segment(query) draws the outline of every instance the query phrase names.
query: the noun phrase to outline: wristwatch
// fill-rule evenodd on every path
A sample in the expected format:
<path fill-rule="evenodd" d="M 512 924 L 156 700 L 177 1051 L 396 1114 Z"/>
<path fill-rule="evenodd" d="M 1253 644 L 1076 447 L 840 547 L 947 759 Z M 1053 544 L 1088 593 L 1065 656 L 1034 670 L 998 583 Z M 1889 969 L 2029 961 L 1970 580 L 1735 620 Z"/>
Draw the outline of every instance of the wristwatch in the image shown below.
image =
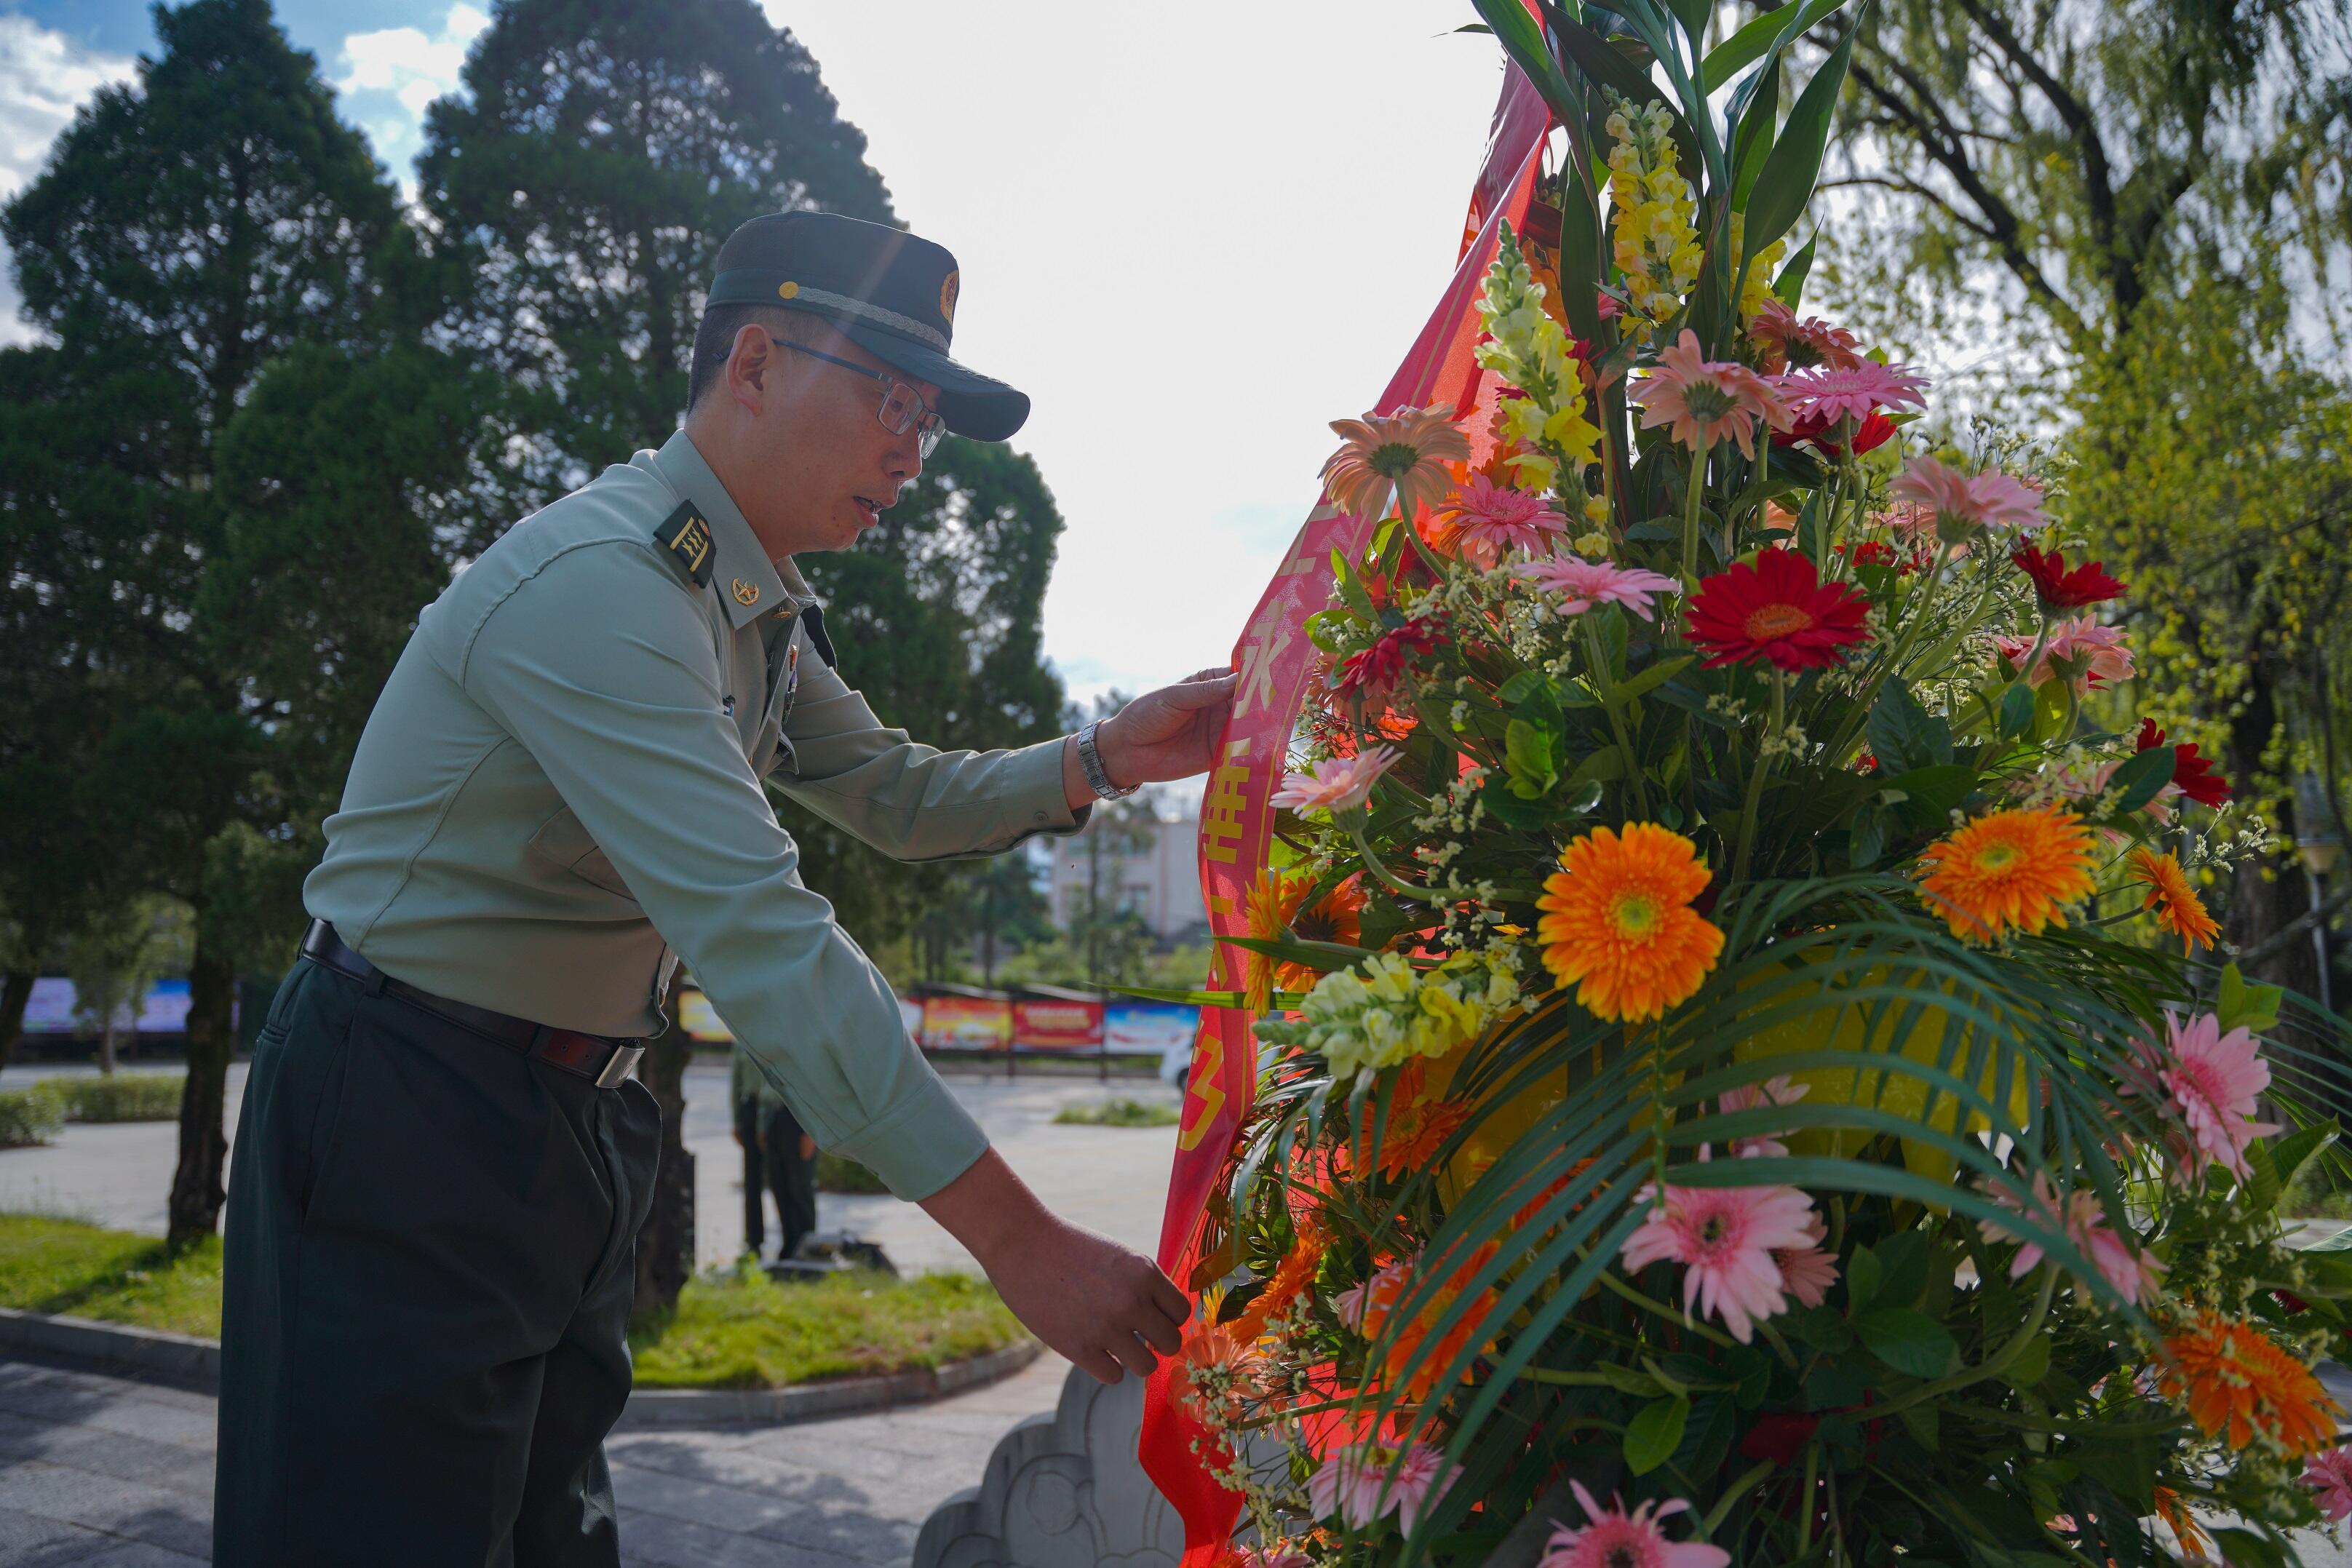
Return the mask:
<path fill-rule="evenodd" d="M 1131 796 L 1141 786 L 1132 785 L 1122 789 L 1114 785 L 1104 766 L 1096 744 L 1096 733 L 1102 721 L 1097 720 L 1088 723 L 1078 731 L 1076 738 L 1078 756 L 1087 780 L 1098 798 L 1108 800 L 1117 800 Z"/>

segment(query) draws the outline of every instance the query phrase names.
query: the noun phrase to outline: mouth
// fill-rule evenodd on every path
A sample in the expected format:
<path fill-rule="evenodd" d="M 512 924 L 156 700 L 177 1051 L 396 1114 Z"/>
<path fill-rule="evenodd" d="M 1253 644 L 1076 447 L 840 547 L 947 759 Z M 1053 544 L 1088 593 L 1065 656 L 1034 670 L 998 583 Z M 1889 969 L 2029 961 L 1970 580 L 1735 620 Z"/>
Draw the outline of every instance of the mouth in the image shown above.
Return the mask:
<path fill-rule="evenodd" d="M 887 503 L 864 496 L 854 496 L 852 499 L 862 518 L 862 528 L 872 528 L 878 524 L 880 512 Z"/>

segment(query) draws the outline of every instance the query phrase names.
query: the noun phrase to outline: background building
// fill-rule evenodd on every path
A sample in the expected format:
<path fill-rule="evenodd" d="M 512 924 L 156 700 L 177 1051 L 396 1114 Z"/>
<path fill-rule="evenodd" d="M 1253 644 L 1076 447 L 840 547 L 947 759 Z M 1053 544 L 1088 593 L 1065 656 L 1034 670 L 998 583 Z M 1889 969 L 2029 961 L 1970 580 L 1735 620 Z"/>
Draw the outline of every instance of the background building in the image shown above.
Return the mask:
<path fill-rule="evenodd" d="M 1197 858 L 1197 802 L 1177 815 L 1171 801 L 1136 808 L 1146 798 L 1139 795 L 1123 814 L 1098 807 L 1087 830 L 1074 836 L 1045 841 L 1047 896 L 1054 925 L 1067 931 L 1086 920 L 1093 894 L 1105 915 L 1132 914 L 1161 942 L 1177 942 L 1199 931 L 1205 923 Z"/>

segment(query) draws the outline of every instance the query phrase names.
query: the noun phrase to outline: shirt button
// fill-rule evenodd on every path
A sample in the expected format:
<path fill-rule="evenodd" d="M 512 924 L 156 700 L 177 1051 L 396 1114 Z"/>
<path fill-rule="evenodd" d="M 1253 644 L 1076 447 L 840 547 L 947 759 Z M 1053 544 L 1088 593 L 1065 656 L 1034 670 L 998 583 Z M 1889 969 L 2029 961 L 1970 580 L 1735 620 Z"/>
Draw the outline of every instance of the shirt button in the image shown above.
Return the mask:
<path fill-rule="evenodd" d="M 1034 814 L 1033 821 L 1037 824 L 1044 824 L 1048 821 L 1047 814 L 1041 810 Z"/>

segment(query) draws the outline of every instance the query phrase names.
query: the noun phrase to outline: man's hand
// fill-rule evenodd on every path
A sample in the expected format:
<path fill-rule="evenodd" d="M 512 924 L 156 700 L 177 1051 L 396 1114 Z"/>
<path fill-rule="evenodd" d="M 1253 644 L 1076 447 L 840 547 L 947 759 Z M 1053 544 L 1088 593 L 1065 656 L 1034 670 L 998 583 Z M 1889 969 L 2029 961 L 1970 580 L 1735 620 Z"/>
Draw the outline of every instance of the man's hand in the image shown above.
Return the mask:
<path fill-rule="evenodd" d="M 1062 1219 L 1045 1207 L 992 1148 L 974 1166 L 921 1205 L 974 1254 L 1012 1312 L 1045 1343 L 1104 1383 L 1117 1383 L 1126 1370 L 1148 1375 L 1160 1354 L 1177 1352 L 1189 1310 L 1185 1298 L 1150 1261 L 1107 1238 Z"/>
<path fill-rule="evenodd" d="M 1112 783 L 1119 788 L 1190 778 L 1209 768 L 1217 741 L 1230 716 L 1237 676 L 1227 669 L 1202 670 L 1178 685 L 1163 687 L 1131 700 L 1118 714 L 1100 724 L 1096 736 L 1097 749 Z M 1074 810 L 1097 799 L 1078 762 L 1075 737 L 1066 743 L 1064 768 L 1066 791 Z"/>

